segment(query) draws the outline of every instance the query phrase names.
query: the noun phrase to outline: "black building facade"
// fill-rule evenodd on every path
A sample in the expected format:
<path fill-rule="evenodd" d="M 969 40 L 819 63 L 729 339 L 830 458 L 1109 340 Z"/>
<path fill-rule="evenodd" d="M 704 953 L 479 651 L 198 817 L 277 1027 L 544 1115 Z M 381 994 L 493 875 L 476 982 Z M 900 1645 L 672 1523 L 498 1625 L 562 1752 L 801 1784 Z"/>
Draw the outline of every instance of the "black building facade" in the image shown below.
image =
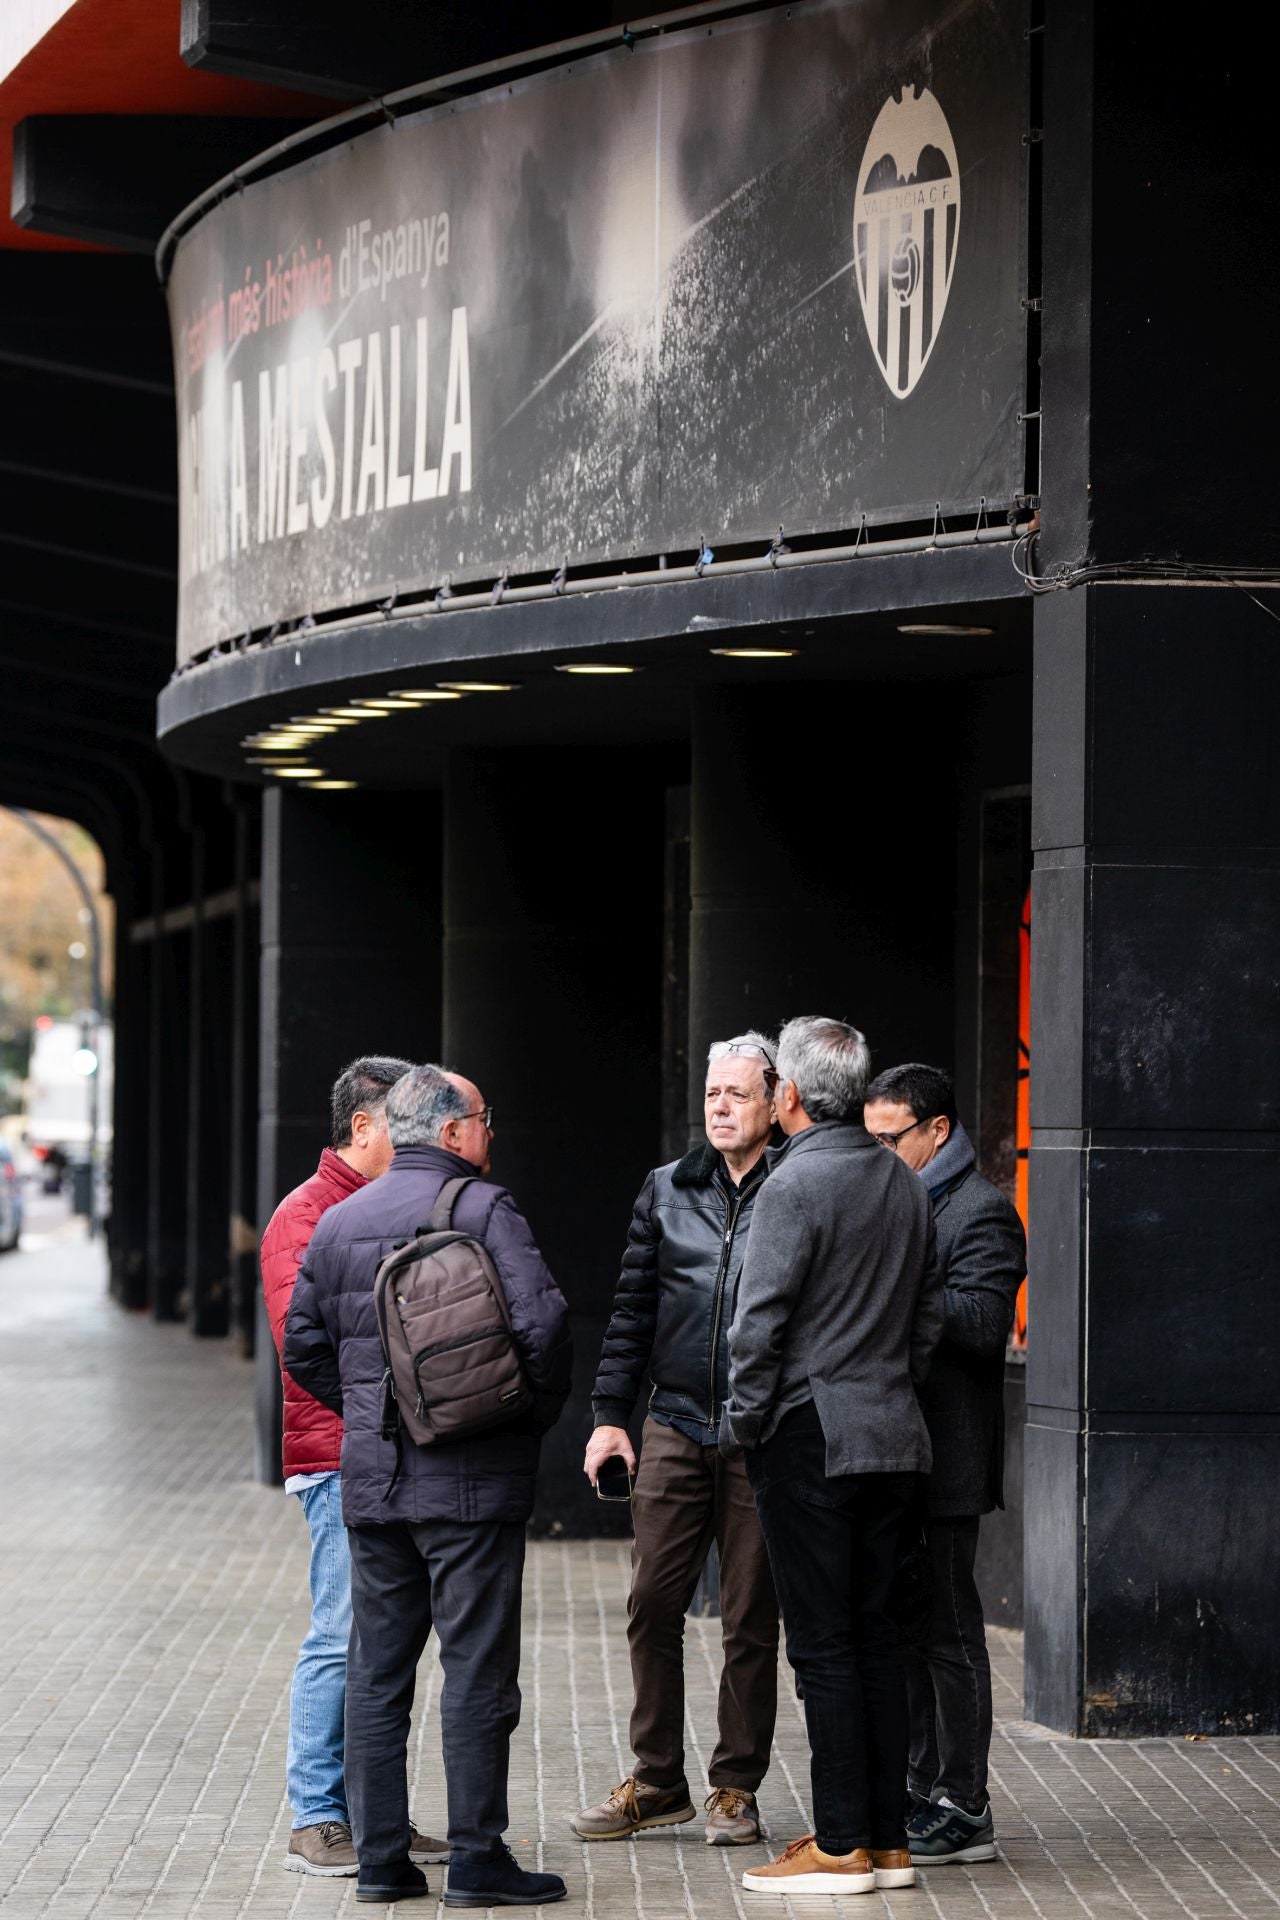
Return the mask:
<path fill-rule="evenodd" d="M 1268 754 L 1280 684 L 1276 534 L 1263 474 L 1275 404 L 1263 371 L 1275 268 L 1256 231 L 1266 119 L 1256 78 L 1228 53 L 1172 42 L 1157 20 L 1071 5 L 1049 19 L 1014 3 L 693 7 L 631 23 L 567 15 L 529 48 L 521 9 L 424 52 L 390 4 L 302 43 L 283 9 L 259 38 L 206 1 L 184 12 L 185 58 L 275 95 L 271 145 L 231 117 L 170 206 L 143 208 L 122 154 L 113 229 L 154 250 L 169 303 L 173 392 L 158 371 L 162 300 L 144 260 L 6 255 L 10 466 L 34 470 L 16 392 L 52 282 L 119 289 L 117 360 L 88 382 L 101 416 L 78 458 L 102 470 L 93 557 L 40 566 L 69 496 L 14 486 L 24 586 L 4 617 L 19 687 L 0 750 L 4 796 L 76 815 L 102 839 L 121 906 L 112 1276 L 119 1299 L 256 1348 L 260 1474 L 278 1474 L 278 1372 L 256 1299 L 255 1239 L 279 1196 L 313 1168 L 334 1072 L 363 1050 L 447 1059 L 496 1104 L 495 1167 L 522 1199 L 573 1309 L 579 1358 L 573 1409 L 547 1445 L 537 1525 L 577 1533 L 599 1524 L 579 1474 L 589 1388 L 635 1188 L 699 1130 L 704 1052 L 713 1038 L 817 1009 L 857 1020 L 880 1068 L 908 1058 L 951 1064 L 986 1171 L 1015 1192 L 1029 1068 L 1029 1329 L 1008 1370 L 1018 1499 L 986 1532 L 989 1617 L 1026 1624 L 1028 1717 L 1074 1732 L 1266 1731 L 1280 1727 L 1280 1656 L 1271 1616 L 1280 1567 L 1280 1310 L 1277 1306 L 1277 805 Z M 38 126 L 19 141 L 31 227 L 102 239 L 108 216 Z M 1024 1026 L 1019 957 L 1030 912 L 1030 1034 Z M 101 592 L 112 559 L 129 564 L 125 591 Z"/>

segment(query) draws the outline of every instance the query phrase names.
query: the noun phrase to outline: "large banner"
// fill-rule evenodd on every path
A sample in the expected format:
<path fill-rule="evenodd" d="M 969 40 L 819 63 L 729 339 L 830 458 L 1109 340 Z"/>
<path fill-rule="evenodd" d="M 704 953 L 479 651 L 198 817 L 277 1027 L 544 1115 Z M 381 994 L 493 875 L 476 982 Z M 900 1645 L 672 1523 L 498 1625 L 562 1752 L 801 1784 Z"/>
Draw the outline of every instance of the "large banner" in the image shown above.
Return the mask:
<path fill-rule="evenodd" d="M 255 627 L 441 585 L 607 560 L 815 532 L 1008 504 L 1023 486 L 1025 15 L 1019 0 L 816 0 L 621 48 L 396 121 L 226 198 L 180 240 L 168 288 L 177 377 L 181 501 L 180 660 Z"/>

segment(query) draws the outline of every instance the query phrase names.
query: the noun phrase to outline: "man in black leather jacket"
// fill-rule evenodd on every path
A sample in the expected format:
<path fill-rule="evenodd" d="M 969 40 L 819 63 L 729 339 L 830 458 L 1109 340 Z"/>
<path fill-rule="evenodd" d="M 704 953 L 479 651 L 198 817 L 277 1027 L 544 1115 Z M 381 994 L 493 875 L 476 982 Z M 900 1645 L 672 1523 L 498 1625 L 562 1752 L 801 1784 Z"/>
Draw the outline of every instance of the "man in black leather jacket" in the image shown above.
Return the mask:
<path fill-rule="evenodd" d="M 604 1461 L 619 1457 L 634 1474 L 637 1462 L 626 1430 L 647 1371 L 653 1380 L 632 1504 L 634 1539 L 628 1631 L 635 1696 L 630 1731 L 635 1770 L 598 1804 L 579 1811 L 571 1826 L 585 1840 L 618 1839 L 646 1827 L 678 1824 L 695 1818 L 684 1767 L 683 1622 L 713 1537 L 719 1548 L 724 1666 L 719 1696 L 717 1744 L 710 1760 L 706 1839 L 711 1844 L 748 1844 L 760 1838 L 756 1793 L 767 1767 L 776 1712 L 778 1613 L 765 1547 L 743 1462 L 723 1460 L 717 1448 L 718 1425 L 728 1390 L 727 1336 L 755 1197 L 767 1174 L 764 1152 L 773 1128 L 774 1044 L 753 1031 L 710 1048 L 704 1106 L 708 1144 L 649 1174 L 638 1196 L 593 1394 L 595 1428 L 583 1466 L 593 1485 Z"/>

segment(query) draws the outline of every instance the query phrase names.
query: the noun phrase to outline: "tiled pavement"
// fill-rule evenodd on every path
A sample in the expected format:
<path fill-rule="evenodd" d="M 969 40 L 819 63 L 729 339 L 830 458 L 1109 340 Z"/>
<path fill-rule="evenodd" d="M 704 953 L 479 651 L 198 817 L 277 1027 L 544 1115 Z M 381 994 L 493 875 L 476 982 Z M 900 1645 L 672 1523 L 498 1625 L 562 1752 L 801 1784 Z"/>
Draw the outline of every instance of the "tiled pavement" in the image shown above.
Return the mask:
<path fill-rule="evenodd" d="M 250 1480 L 250 1369 L 231 1352 L 120 1312 L 104 1298 L 96 1254 L 79 1240 L 58 1240 L 0 1262 L 0 1421 L 3 1467 L 0 1537 L 0 1920 L 241 1919 L 354 1913 L 353 1882 L 301 1879 L 280 1870 L 290 1816 L 281 1794 L 287 1686 L 306 1611 L 305 1530 L 295 1504 Z M 917 1890 L 844 1904 L 899 1920 L 1071 1920 L 1080 1913 L 1135 1920 L 1280 1920 L 1280 1739 L 1082 1743 L 1057 1738 L 1020 1721 L 1019 1637 L 999 1631 L 993 1788 L 1003 1859 L 986 1867 L 936 1869 Z M 520 1854 L 566 1874 L 571 1910 L 601 1920 L 745 1920 L 788 1903 L 740 1892 L 736 1875 L 758 1852 L 707 1850 L 698 1825 L 589 1850 L 568 1833 L 565 1814 L 626 1770 L 625 1557 L 615 1545 L 539 1544 L 529 1553 L 523 1711 L 514 1749 L 511 1840 Z M 805 1828 L 806 1756 L 799 1709 L 785 1684 L 778 1742 L 762 1805 L 779 1842 Z M 438 1829 L 443 1803 L 434 1703 L 439 1675 L 427 1656 L 411 1753 L 419 1824 Z M 717 1625 L 697 1622 L 689 1630 L 691 1772 L 700 1774 L 711 1724 Z"/>

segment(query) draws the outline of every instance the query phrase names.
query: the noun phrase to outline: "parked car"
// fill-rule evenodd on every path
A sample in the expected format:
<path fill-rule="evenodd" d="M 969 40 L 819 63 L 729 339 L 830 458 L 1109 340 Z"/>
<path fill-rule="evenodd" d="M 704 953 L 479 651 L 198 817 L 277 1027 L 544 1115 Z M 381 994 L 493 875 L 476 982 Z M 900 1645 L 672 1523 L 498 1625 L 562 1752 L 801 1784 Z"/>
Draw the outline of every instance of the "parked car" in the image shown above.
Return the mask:
<path fill-rule="evenodd" d="M 11 1251 L 17 1248 L 23 1223 L 24 1205 L 22 1183 L 12 1151 L 6 1143 L 0 1140 L 0 1251 Z"/>

